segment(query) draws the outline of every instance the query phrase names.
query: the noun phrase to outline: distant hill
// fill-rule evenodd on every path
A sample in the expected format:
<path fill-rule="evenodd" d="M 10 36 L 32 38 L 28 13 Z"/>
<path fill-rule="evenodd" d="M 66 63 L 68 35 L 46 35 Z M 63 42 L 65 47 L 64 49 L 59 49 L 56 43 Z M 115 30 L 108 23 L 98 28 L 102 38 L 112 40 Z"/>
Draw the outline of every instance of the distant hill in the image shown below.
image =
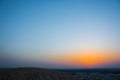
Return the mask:
<path fill-rule="evenodd" d="M 10 69 L 1 69 L 0 72 L 0 80 L 76 80 L 72 75 L 68 73 L 62 72 L 57 71 L 48 69 L 36 68 L 12 68 Z"/>

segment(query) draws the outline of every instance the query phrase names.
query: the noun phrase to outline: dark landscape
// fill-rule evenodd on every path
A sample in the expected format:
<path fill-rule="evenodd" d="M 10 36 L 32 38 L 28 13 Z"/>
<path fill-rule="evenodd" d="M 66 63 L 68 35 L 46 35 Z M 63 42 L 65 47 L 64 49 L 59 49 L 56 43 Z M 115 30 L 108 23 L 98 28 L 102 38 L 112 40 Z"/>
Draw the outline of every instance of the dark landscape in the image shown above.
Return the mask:
<path fill-rule="evenodd" d="M 120 69 L 51 69 L 35 68 L 8 68 L 6 69 L 0 69 L 0 80 L 120 80 Z"/>
<path fill-rule="evenodd" d="M 61 70 L 59 71 L 67 72 L 71 74 L 72 74 L 72 76 L 76 78 L 78 80 L 120 80 L 120 69 L 118 68 L 114 69 L 73 69 L 69 70 L 71 69 L 65 70 Z"/>
<path fill-rule="evenodd" d="M 63 72 L 53 70 L 38 68 L 13 68 L 11 69 L 1 69 L 0 72 L 0 80 L 76 80 L 71 74 Z"/>

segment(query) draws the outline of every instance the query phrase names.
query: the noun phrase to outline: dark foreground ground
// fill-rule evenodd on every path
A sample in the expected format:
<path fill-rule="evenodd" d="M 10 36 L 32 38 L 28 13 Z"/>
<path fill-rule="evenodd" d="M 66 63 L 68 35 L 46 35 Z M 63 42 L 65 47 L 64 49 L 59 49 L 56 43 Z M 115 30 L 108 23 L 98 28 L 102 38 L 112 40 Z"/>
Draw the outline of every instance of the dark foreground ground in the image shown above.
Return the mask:
<path fill-rule="evenodd" d="M 76 78 L 78 79 L 76 80 L 120 80 L 120 69 L 79 69 L 67 70 L 63 69 L 65 70 L 58 70 L 61 71 L 70 73 Z"/>
<path fill-rule="evenodd" d="M 16 68 L 12 69 L 1 69 L 0 72 L 0 80 L 76 80 L 71 74 L 64 72 L 52 70 L 47 69 L 35 68 Z"/>
<path fill-rule="evenodd" d="M 69 69 L 65 70 L 67 69 L 60 70 L 56 69 L 58 70 L 43 69 L 39 68 L 15 68 L 11 69 L 1 69 L 0 72 L 0 80 L 120 80 L 120 69 L 71 69 L 67 70 Z"/>

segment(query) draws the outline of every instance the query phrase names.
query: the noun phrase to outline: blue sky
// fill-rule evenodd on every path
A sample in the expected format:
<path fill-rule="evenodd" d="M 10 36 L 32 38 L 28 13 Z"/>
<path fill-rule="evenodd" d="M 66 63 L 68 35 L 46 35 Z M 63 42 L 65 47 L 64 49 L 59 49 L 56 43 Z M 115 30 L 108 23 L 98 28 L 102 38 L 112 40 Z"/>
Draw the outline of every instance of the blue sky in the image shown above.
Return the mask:
<path fill-rule="evenodd" d="M 10 52 L 11 55 L 21 58 L 21 57 L 27 59 L 25 58 L 31 59 L 34 61 L 39 55 L 40 61 L 44 60 L 42 58 L 48 59 L 49 57 L 54 56 L 63 55 L 61 56 L 68 55 L 70 54 L 65 54 L 61 52 L 76 50 L 98 49 L 119 50 L 120 40 L 120 35 L 119 37 L 120 31 L 120 4 L 119 0 L 2 0 L 1 5 L 0 19 L 1 21 L 0 26 L 1 39 L 0 43 L 1 47 L 5 49 L 6 51 Z M 120 54 L 115 54 L 118 55 Z"/>

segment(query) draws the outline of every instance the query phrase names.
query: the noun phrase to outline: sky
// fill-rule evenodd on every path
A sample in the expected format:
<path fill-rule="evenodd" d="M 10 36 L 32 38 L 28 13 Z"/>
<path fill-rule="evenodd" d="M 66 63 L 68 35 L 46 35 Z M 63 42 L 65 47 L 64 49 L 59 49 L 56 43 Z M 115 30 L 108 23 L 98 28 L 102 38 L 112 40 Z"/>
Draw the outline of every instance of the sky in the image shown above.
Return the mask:
<path fill-rule="evenodd" d="M 34 67 L 57 68 L 120 68 L 120 34 L 120 1 L 118 0 L 1 0 L 0 5 L 0 38 L 1 36 L 0 43 L 0 66 L 3 67 Z"/>

